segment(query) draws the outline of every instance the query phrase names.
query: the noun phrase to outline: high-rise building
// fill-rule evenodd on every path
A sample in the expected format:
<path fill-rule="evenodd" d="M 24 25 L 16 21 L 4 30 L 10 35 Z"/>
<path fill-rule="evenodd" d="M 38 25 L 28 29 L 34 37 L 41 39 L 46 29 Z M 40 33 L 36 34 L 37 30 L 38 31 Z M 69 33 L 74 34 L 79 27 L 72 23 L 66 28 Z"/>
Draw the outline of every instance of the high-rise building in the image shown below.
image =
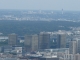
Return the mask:
<path fill-rule="evenodd" d="M 76 40 L 77 42 L 77 53 L 79 53 L 80 55 L 80 40 Z"/>
<path fill-rule="evenodd" d="M 38 50 L 38 35 L 32 35 L 32 42 L 31 47 L 32 45 L 32 51 L 34 51 Z"/>
<path fill-rule="evenodd" d="M 26 45 L 27 51 L 34 51 L 38 50 L 38 35 L 25 35 L 25 39 L 24 43 L 25 47 Z"/>
<path fill-rule="evenodd" d="M 62 34 L 57 34 L 57 48 L 66 48 L 66 34 L 64 33 L 60 33 Z"/>
<path fill-rule="evenodd" d="M 8 35 L 9 39 L 8 40 L 8 44 L 12 46 L 15 45 L 17 45 L 17 35 L 14 33 Z"/>
<path fill-rule="evenodd" d="M 71 41 L 69 44 L 69 53 L 72 54 L 76 54 L 77 52 L 77 42 L 75 41 Z"/>
<path fill-rule="evenodd" d="M 32 36 L 30 35 L 25 35 L 24 40 L 25 38 L 24 43 L 24 45 L 27 46 L 29 46 L 30 48 L 31 44 Z"/>
<path fill-rule="evenodd" d="M 39 49 L 48 49 L 50 46 L 50 34 L 46 33 L 40 33 L 39 36 L 39 46 L 38 44 Z"/>
<path fill-rule="evenodd" d="M 70 54 L 74 54 L 72 53 L 76 54 L 80 54 L 80 39 L 76 39 L 78 40 L 72 41 L 70 42 L 69 45 Z"/>

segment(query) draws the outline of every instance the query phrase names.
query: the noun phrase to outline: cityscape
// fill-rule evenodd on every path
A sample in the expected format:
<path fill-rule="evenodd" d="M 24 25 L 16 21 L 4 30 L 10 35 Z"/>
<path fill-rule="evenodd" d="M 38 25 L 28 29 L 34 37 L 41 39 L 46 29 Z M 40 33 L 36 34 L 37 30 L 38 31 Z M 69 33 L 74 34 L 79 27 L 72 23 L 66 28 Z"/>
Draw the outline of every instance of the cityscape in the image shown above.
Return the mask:
<path fill-rule="evenodd" d="M 80 25 L 79 18 L 76 17 L 79 16 L 80 16 L 79 12 L 72 12 L 66 11 L 68 12 L 63 12 L 63 10 L 59 11 L 35 11 L 37 10 L 30 11 L 32 10 L 25 11 L 24 15 L 22 12 L 24 11 L 16 11 L 18 10 L 14 11 L 14 14 L 12 11 L 1 11 L 0 13 L 3 13 L 0 16 L 0 46 L 0 59 L 3 60 L 80 60 Z M 28 17 L 30 19 L 24 19 Z M 15 17 L 13 20 L 13 16 L 15 16 Z M 6 12 L 6 14 L 4 13 Z M 25 31 L 24 29 L 25 27 Z M 45 16 L 42 16 L 43 15 Z M 50 17 L 51 16 L 53 17 Z M 34 18 L 31 18 L 32 17 Z M 22 33 L 23 32 L 25 33 Z"/>
<path fill-rule="evenodd" d="M 0 0 L 0 60 L 80 60 L 80 6 L 80 0 Z"/>

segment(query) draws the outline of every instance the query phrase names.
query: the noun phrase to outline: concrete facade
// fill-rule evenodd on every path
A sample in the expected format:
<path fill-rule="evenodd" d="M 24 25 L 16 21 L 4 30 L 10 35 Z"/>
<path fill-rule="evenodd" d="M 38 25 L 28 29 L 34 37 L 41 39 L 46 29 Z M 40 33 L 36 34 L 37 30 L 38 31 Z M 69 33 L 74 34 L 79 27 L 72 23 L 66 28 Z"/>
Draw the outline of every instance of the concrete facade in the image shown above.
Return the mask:
<path fill-rule="evenodd" d="M 17 36 L 14 32 L 13 34 L 9 34 L 8 37 L 9 37 L 8 42 L 8 44 L 12 46 L 17 44 Z"/>
<path fill-rule="evenodd" d="M 40 34 L 39 35 L 39 49 L 48 49 L 50 46 L 50 34 L 44 33 Z"/>
<path fill-rule="evenodd" d="M 66 48 L 66 34 L 62 33 L 64 34 L 60 33 L 62 34 L 57 34 L 57 48 Z"/>

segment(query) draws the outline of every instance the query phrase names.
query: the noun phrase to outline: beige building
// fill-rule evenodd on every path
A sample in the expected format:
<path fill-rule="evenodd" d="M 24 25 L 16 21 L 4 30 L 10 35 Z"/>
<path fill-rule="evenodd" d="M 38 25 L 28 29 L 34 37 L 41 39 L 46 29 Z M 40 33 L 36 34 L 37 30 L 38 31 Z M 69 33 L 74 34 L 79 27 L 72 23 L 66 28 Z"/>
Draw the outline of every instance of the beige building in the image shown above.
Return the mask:
<path fill-rule="evenodd" d="M 9 40 L 8 38 L 8 44 L 14 46 L 12 45 L 17 45 L 17 35 L 14 33 L 10 34 L 8 36 Z"/>
<path fill-rule="evenodd" d="M 69 53 L 72 54 L 76 54 L 77 52 L 77 42 L 75 41 L 71 41 L 69 44 Z"/>
<path fill-rule="evenodd" d="M 46 33 L 43 33 L 39 34 L 39 47 L 38 45 L 39 49 L 48 49 L 50 46 L 50 34 Z"/>
<path fill-rule="evenodd" d="M 25 47 L 26 45 L 27 51 L 34 51 L 38 50 L 38 35 L 25 35 L 25 39 L 24 43 Z"/>

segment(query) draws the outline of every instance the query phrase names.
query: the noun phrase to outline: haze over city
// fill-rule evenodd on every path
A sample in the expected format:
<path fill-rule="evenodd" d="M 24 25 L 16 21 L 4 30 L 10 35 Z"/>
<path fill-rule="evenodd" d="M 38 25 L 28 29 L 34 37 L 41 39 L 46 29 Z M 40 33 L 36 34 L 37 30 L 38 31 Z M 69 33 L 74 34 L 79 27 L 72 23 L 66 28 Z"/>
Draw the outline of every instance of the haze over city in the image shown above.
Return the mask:
<path fill-rule="evenodd" d="M 18 9 L 22 10 L 20 9 L 25 10 L 61 10 L 61 9 L 73 11 L 79 11 L 80 9 L 79 5 L 80 7 L 80 0 L 0 0 L 0 9 L 16 9 L 20 10 Z"/>

